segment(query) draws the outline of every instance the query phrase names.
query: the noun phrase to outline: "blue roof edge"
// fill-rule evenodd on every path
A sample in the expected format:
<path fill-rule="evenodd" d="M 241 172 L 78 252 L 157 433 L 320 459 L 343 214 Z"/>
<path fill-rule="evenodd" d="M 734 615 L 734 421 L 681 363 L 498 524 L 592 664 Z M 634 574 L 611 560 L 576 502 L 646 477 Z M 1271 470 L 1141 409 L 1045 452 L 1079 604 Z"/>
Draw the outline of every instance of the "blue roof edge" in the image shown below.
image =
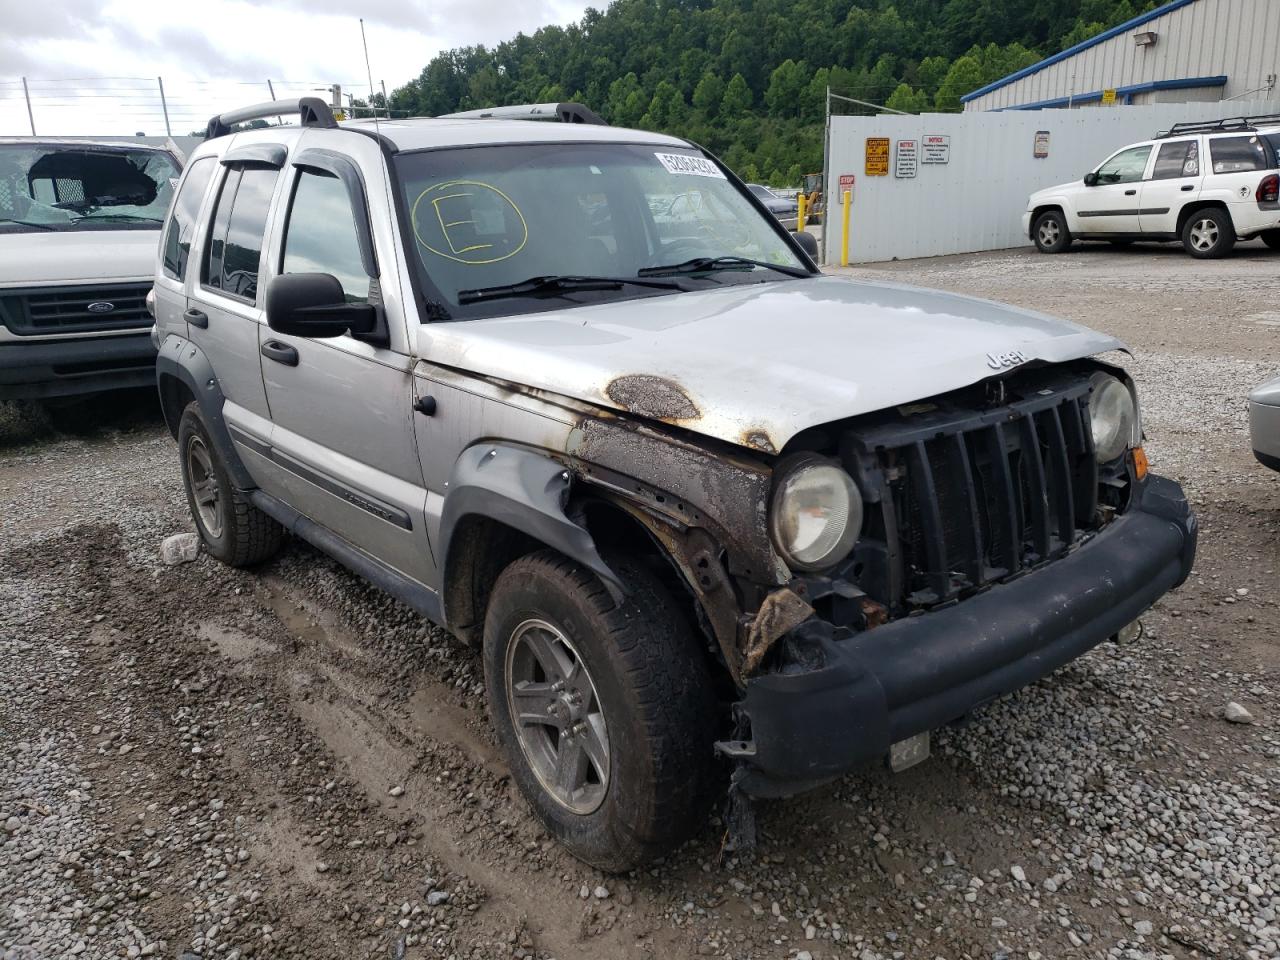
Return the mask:
<path fill-rule="evenodd" d="M 1151 81 L 1114 88 L 1118 97 L 1126 97 L 1139 93 L 1164 90 L 1225 86 L 1229 78 L 1225 75 L 1195 78 L 1182 78 L 1158 81 Z M 1028 111 L 1066 107 L 1071 104 L 1085 104 L 1101 101 L 1104 91 L 1097 90 L 1067 97 L 1060 97 L 1001 109 L 991 112 L 1014 111 Z"/>
<path fill-rule="evenodd" d="M 1190 4 L 1197 0 L 1174 0 L 1168 3 L 1142 14 L 1058 53 L 960 97 L 960 102 L 965 103 L 1033 74 L 1083 51 Z"/>

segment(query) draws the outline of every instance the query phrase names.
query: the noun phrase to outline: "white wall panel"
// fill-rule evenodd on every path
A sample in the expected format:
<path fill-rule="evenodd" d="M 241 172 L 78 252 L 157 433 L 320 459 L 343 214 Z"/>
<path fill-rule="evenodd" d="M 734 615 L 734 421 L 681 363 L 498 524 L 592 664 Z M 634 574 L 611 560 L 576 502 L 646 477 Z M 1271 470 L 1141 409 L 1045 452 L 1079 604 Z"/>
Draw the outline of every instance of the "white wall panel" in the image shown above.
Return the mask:
<path fill-rule="evenodd" d="M 1028 196 L 1036 190 L 1080 178 L 1119 147 L 1149 138 L 1180 121 L 1219 118 L 1225 114 L 1221 102 L 1132 106 L 1108 110 L 1058 110 L 831 118 L 824 240 L 827 264 L 839 262 L 842 219 L 836 196 L 839 175 L 852 173 L 856 177 L 851 211 L 850 258 L 853 263 L 923 257 L 1019 246 L 1030 243 L 1020 227 Z M 919 164 L 915 179 L 895 178 L 893 141 L 920 138 L 927 134 L 951 135 L 949 164 Z M 865 141 L 871 136 L 891 139 L 890 174 L 882 177 L 865 176 Z M 1232 103 L 1231 116 L 1280 113 L 1280 100 Z M 1050 131 L 1049 157 L 1033 158 L 1036 131 Z"/>

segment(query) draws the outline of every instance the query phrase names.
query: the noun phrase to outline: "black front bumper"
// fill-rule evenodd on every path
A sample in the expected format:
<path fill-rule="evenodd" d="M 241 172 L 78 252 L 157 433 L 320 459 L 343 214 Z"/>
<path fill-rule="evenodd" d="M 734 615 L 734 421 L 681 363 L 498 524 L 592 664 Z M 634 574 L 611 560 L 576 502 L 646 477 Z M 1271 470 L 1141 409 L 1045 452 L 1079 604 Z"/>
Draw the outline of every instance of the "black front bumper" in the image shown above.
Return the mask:
<path fill-rule="evenodd" d="M 43 399 L 134 387 L 154 386 L 156 349 L 147 330 L 135 334 L 56 340 L 0 343 L 0 400 Z"/>
<path fill-rule="evenodd" d="M 833 631 L 820 639 L 825 666 L 812 671 L 768 674 L 749 680 L 739 709 L 749 724 L 751 740 L 730 752 L 741 760 L 740 785 L 749 793 L 765 796 L 793 793 L 838 776 L 866 761 L 887 754 L 890 744 L 949 723 L 982 704 L 1031 683 L 1117 633 L 1188 576 L 1195 558 L 1197 522 L 1178 483 L 1151 475 L 1126 513 L 1068 556 L 946 608 L 898 620 L 864 632 Z M 814 631 L 807 631 L 805 642 L 814 642 Z"/>

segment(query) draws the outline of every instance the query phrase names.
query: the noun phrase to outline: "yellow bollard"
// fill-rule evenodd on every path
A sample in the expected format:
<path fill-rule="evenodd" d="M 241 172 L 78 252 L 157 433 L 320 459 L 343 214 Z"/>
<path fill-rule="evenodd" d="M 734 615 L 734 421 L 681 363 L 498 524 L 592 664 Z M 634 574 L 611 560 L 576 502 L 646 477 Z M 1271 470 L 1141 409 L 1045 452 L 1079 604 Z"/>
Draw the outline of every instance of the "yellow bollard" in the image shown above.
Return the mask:
<path fill-rule="evenodd" d="M 799 193 L 797 198 L 798 206 L 797 226 L 796 228 L 797 232 L 805 230 L 806 204 L 807 198 L 804 193 Z"/>
<path fill-rule="evenodd" d="M 843 193 L 842 228 L 841 261 L 841 266 L 847 266 L 849 259 L 849 234 L 851 199 L 851 191 L 846 189 Z"/>

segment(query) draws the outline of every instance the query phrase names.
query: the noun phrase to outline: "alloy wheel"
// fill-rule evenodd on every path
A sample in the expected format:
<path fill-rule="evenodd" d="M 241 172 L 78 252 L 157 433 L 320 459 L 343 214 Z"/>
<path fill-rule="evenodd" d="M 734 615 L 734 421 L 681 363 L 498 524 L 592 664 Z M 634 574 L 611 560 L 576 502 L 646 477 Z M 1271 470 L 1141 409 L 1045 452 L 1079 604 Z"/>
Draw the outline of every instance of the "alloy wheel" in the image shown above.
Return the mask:
<path fill-rule="evenodd" d="M 1213 249 L 1218 242 L 1220 234 L 1217 222 L 1208 218 L 1203 218 L 1194 223 L 1190 232 L 1191 245 L 1197 250 L 1203 252 Z"/>
<path fill-rule="evenodd" d="M 211 455 L 203 439 L 196 435 L 189 437 L 187 446 L 186 465 L 194 503 L 202 525 L 209 536 L 215 539 L 222 535 L 223 525 L 223 493 L 213 467 Z"/>
<path fill-rule="evenodd" d="M 1040 224 L 1038 231 L 1038 236 L 1042 245 L 1047 246 L 1052 246 L 1057 243 L 1061 235 L 1060 227 L 1057 221 L 1052 219 L 1047 219 Z"/>
<path fill-rule="evenodd" d="M 516 627 L 507 646 L 505 674 L 509 709 L 521 750 L 542 787 L 562 806 L 576 814 L 583 815 L 596 811 L 606 796 L 610 774 L 610 748 L 607 727 L 594 684 L 577 650 L 560 629 L 545 621 L 531 618 Z"/>

